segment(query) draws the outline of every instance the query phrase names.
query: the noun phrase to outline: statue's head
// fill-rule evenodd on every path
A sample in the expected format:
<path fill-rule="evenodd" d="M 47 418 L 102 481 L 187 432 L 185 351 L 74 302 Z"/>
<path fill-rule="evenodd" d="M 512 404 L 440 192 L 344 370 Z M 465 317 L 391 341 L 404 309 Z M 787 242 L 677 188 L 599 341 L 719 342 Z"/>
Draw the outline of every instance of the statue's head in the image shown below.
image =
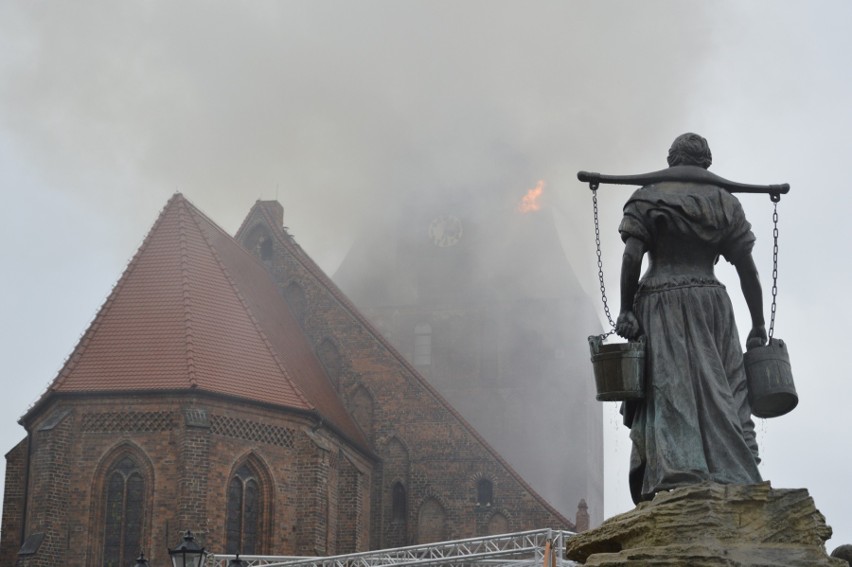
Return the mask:
<path fill-rule="evenodd" d="M 699 135 L 692 133 L 686 133 L 677 137 L 674 141 L 669 151 L 667 159 L 669 166 L 682 165 L 695 165 L 706 169 L 712 164 L 712 155 L 706 139 Z"/>
<path fill-rule="evenodd" d="M 852 545 L 848 544 L 845 544 L 840 546 L 833 550 L 830 556 L 833 558 L 843 559 L 852 566 Z"/>

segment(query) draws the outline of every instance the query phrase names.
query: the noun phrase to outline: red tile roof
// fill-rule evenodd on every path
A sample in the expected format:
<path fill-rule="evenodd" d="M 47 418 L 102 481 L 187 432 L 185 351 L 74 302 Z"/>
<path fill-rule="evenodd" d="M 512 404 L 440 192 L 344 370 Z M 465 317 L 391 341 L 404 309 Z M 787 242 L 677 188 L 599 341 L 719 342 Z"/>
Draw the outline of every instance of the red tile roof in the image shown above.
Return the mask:
<path fill-rule="evenodd" d="M 55 393 L 81 393 L 196 389 L 315 413 L 363 448 L 368 446 L 362 433 L 346 411 L 299 326 L 263 265 L 180 194 L 173 195 L 111 294 L 41 401 Z"/>

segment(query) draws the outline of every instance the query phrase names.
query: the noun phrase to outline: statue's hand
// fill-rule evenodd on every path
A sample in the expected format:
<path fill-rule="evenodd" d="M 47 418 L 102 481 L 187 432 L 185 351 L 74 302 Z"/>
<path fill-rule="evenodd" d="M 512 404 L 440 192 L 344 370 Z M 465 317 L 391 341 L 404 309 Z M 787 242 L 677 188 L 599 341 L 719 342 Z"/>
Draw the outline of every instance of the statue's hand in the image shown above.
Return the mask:
<path fill-rule="evenodd" d="M 752 328 L 747 338 L 746 345 L 747 350 L 765 345 L 768 339 L 765 326 L 761 325 Z"/>
<path fill-rule="evenodd" d="M 629 340 L 636 339 L 641 333 L 641 327 L 637 319 L 632 311 L 622 311 L 619 315 L 617 320 L 615 329 L 617 334 Z"/>

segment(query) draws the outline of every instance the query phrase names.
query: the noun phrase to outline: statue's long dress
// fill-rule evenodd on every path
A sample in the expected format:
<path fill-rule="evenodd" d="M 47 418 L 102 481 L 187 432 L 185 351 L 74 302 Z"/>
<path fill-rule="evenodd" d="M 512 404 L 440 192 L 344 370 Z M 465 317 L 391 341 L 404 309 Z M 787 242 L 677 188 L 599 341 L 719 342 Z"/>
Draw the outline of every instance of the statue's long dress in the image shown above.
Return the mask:
<path fill-rule="evenodd" d="M 745 484 L 761 482 L 754 429 L 750 413 L 742 354 L 732 306 L 724 286 L 713 277 L 701 278 L 679 276 L 642 278 L 633 308 L 647 338 L 646 399 L 623 407 L 633 443 L 630 478 L 631 493 L 635 502 L 651 498 L 656 492 L 708 480 L 726 484 Z M 752 251 L 754 236 L 737 199 L 724 190 L 711 186 L 669 183 L 641 188 L 626 203 L 620 231 L 625 242 L 631 236 L 643 240 L 651 256 L 661 243 L 668 250 L 682 246 L 708 246 L 732 263 Z"/>

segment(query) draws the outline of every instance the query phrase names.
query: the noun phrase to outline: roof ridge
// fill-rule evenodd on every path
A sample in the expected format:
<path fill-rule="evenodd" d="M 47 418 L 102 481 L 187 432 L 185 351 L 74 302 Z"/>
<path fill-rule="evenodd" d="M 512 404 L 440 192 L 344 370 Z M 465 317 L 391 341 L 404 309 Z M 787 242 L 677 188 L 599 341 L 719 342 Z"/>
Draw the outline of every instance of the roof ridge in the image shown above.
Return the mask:
<path fill-rule="evenodd" d="M 237 230 L 234 234 L 233 238 L 239 241 L 240 236 L 242 232 L 246 229 L 248 223 L 251 216 L 250 214 L 245 217 Z M 262 201 L 262 199 L 257 199 L 254 204 L 252 208 L 257 207 Z"/>
<path fill-rule="evenodd" d="M 189 256 L 186 230 L 187 200 L 183 199 L 178 206 L 178 222 L 179 246 L 181 281 L 181 288 L 183 308 L 187 372 L 190 388 L 197 388 L 198 384 L 196 376 L 194 340 L 192 314 L 192 303 L 189 268 Z"/>
<path fill-rule="evenodd" d="M 292 379 L 266 334 L 230 273 L 227 267 L 221 259 L 215 247 L 210 241 L 193 213 L 199 214 L 205 221 L 209 220 L 203 213 L 190 203 L 191 208 L 190 215 L 198 228 L 204 240 L 236 297 L 244 309 L 255 330 L 258 334 L 267 350 L 270 354 L 283 375 L 301 401 L 312 410 L 316 410 L 316 406 L 310 401 Z M 235 245 L 241 252 L 249 255 L 253 260 L 257 261 L 250 253 L 241 246 Z M 219 228 L 215 223 L 207 222 L 213 226 Z M 232 238 L 223 231 L 222 232 L 226 237 Z"/>
<path fill-rule="evenodd" d="M 31 407 L 38 406 L 51 391 L 56 391 L 75 368 L 100 325 L 114 303 L 116 298 L 138 263 L 140 257 L 150 244 L 152 237 L 162 223 L 170 207 L 176 202 L 184 198 L 180 192 L 175 192 L 160 212 L 155 222 L 130 260 L 124 270 L 81 338 L 54 379 L 37 401 L 33 403 Z"/>
<path fill-rule="evenodd" d="M 394 346 L 389 343 L 385 338 L 310 257 L 283 227 L 278 227 L 264 207 L 258 207 L 256 202 L 255 206 L 267 221 L 269 225 L 274 227 L 273 232 L 281 243 L 288 249 L 307 271 L 317 278 L 340 304 L 380 342 L 425 389 L 479 441 L 482 445 L 536 500 L 557 517 L 563 519 L 570 525 L 575 525 L 541 496 L 481 435 L 449 402 L 443 395 L 422 376 Z M 248 220 L 249 214 L 243 223 L 244 227 Z"/>

